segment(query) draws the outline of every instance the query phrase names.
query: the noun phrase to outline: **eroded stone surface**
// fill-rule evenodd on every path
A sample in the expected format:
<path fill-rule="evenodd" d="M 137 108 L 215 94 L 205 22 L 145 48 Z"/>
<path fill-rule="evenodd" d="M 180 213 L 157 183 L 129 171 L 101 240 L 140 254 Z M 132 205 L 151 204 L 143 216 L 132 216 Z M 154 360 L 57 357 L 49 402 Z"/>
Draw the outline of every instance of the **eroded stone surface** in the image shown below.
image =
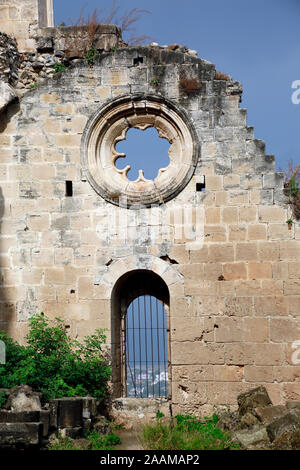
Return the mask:
<path fill-rule="evenodd" d="M 4 82 L 0 81 L 0 113 L 13 101 L 18 98 L 18 96 L 10 85 Z"/>
<path fill-rule="evenodd" d="M 5 409 L 10 409 L 14 412 L 28 412 L 41 411 L 41 407 L 40 394 L 33 391 L 30 386 L 24 385 L 20 385 L 22 386 L 17 386 L 10 390 L 9 397 L 5 405 Z"/>
<path fill-rule="evenodd" d="M 262 447 L 265 444 L 269 444 L 269 440 L 267 432 L 265 427 L 256 427 L 250 431 L 246 430 L 243 430 L 235 432 L 232 437 L 233 441 L 237 441 L 243 448 L 248 448 L 252 446 L 258 445 Z"/>
<path fill-rule="evenodd" d="M 299 430 L 300 424 L 300 409 L 296 408 L 291 410 L 291 411 L 280 417 L 271 422 L 267 427 L 267 431 L 270 439 L 272 441 L 276 439 L 281 437 L 283 433 L 292 431 Z"/>
<path fill-rule="evenodd" d="M 3 449 L 24 449 L 32 447 L 38 446 L 41 440 L 42 432 L 42 423 L 0 423 L 0 447 Z"/>
<path fill-rule="evenodd" d="M 242 416 L 246 414 L 247 412 L 251 411 L 259 406 L 263 406 L 272 405 L 271 399 L 270 398 L 265 387 L 258 387 L 247 392 L 240 394 L 237 399 L 239 407 L 239 415 Z"/>
<path fill-rule="evenodd" d="M 124 398 L 113 400 L 110 407 L 110 416 L 117 424 L 121 424 L 126 429 L 139 428 L 141 425 L 156 420 L 158 412 L 163 413 L 164 416 L 169 417 L 170 415 L 170 410 L 168 400 L 161 398 L 145 398 L 147 399 L 139 398 Z"/>

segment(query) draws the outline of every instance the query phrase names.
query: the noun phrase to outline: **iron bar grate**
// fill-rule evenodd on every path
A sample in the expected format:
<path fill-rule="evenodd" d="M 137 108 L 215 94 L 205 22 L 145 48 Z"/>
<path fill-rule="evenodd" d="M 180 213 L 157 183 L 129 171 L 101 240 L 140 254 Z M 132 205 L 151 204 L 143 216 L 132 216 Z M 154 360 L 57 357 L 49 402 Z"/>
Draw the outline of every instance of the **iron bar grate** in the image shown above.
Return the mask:
<path fill-rule="evenodd" d="M 126 396 L 131 397 L 149 398 L 154 397 L 168 397 L 168 364 L 167 341 L 167 333 L 166 312 L 163 303 L 153 296 L 147 295 L 142 295 L 132 301 L 127 310 L 125 322 L 125 335 L 124 339 L 125 343 L 126 359 Z"/>

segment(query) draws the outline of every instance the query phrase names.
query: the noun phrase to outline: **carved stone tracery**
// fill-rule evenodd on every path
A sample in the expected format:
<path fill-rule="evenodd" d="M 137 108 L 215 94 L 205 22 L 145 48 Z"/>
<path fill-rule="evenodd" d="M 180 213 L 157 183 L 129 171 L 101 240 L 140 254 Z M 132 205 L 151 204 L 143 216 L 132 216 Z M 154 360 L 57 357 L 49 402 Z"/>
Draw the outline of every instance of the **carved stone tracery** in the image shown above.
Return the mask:
<path fill-rule="evenodd" d="M 141 204 L 148 206 L 154 204 L 166 202 L 177 195 L 185 186 L 193 175 L 197 161 L 199 150 L 193 127 L 184 113 L 175 108 L 170 102 L 153 96 L 134 97 L 129 96 L 111 102 L 94 115 L 88 123 L 84 133 L 82 151 L 84 169 L 88 180 L 98 194 L 108 201 L 118 205 L 125 201 L 126 206 Z M 131 166 L 127 165 L 124 169 L 118 169 L 115 164 L 118 158 L 123 158 L 127 155 L 117 152 L 115 144 L 125 139 L 128 129 L 133 128 L 144 130 L 150 127 L 155 127 L 160 137 L 167 139 L 170 144 L 169 154 L 170 162 L 168 166 L 159 170 L 157 177 L 153 181 L 145 178 L 141 169 L 138 177 L 135 181 L 131 181 L 126 177 Z"/>

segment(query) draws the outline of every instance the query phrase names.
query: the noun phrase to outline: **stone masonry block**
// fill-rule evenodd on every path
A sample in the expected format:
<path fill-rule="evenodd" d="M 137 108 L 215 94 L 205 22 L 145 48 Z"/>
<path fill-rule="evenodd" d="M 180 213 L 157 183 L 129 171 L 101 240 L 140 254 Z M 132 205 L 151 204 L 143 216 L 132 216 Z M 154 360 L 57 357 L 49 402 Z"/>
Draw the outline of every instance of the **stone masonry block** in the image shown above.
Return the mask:
<path fill-rule="evenodd" d="M 280 208 L 281 207 L 269 206 L 260 206 L 259 209 L 259 220 L 262 222 L 272 222 L 270 223 L 286 222 L 287 218 L 286 209 Z"/>
<path fill-rule="evenodd" d="M 249 225 L 248 228 L 248 239 L 251 240 L 266 240 L 267 238 L 267 226 L 262 224 L 258 224 L 256 225 Z"/>
<path fill-rule="evenodd" d="M 82 426 L 83 403 L 82 398 L 62 398 L 60 399 L 54 399 L 50 400 L 50 414 L 51 416 L 50 421 L 50 425 L 54 427 L 61 428 L 67 428 L 71 427 L 74 428 Z"/>
<path fill-rule="evenodd" d="M 230 317 L 228 318 L 224 318 L 220 317 L 215 319 L 214 323 L 215 333 L 215 341 L 218 343 L 230 343 L 243 341 L 243 323 L 241 318 L 234 318 Z"/>
<path fill-rule="evenodd" d="M 0 423 L 1 447 L 3 449 L 26 449 L 34 446 L 38 446 L 41 442 L 43 430 L 43 426 L 42 423 L 34 423 Z"/>
<path fill-rule="evenodd" d="M 283 316 L 287 315 L 288 309 L 288 304 L 287 299 L 283 296 L 264 296 L 262 297 L 256 297 L 254 300 L 254 305 L 256 316 Z"/>
<path fill-rule="evenodd" d="M 272 268 L 271 263 L 267 262 L 262 262 L 258 263 L 254 262 L 249 262 L 248 269 L 248 275 L 249 279 L 267 279 L 272 278 Z"/>
<path fill-rule="evenodd" d="M 245 263 L 241 262 L 237 263 L 227 263 L 223 265 L 223 272 L 225 279 L 225 280 L 246 279 L 247 277 L 247 268 Z"/>

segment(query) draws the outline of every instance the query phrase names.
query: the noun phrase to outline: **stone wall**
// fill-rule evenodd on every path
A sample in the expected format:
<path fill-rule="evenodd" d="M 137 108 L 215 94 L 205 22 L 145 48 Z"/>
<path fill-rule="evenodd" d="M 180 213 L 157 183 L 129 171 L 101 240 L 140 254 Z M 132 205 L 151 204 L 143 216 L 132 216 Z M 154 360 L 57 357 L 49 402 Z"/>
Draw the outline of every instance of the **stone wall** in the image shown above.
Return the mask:
<path fill-rule="evenodd" d="M 0 0 L 0 32 L 2 31 L 0 42 L 0 79 L 8 82 L 16 88 L 20 96 L 27 90 L 34 88 L 45 79 L 53 76 L 56 72 L 55 65 L 60 64 L 67 67 L 74 61 L 83 60 L 92 44 L 96 48 L 98 53 L 116 48 L 122 43 L 120 28 L 114 25 L 100 25 L 91 34 L 87 26 L 72 26 L 54 28 L 53 9 L 53 0 L 25 0 L 21 2 L 17 0 Z"/>
<path fill-rule="evenodd" d="M 32 51 L 35 47 L 35 42 L 34 38 L 39 27 L 53 27 L 53 0 L 0 0 L 0 30 L 16 38 L 20 52 Z"/>
<path fill-rule="evenodd" d="M 94 40 L 99 55 L 88 64 L 82 44 L 86 39 L 86 28 L 45 28 L 46 17 L 41 8 L 47 7 L 47 24 L 51 23 L 51 2 L 0 0 L 0 29 L 15 36 L 18 45 L 4 33 L 0 38 L 0 56 L 2 60 L 0 199 L 1 229 L 0 252 L 1 283 L 0 290 L 0 329 L 6 330 L 17 340 L 24 342 L 30 316 L 42 311 L 50 317 L 63 316 L 72 336 L 82 337 L 98 328 L 108 328 L 108 345 L 115 359 L 120 353 L 120 286 L 132 271 L 150 271 L 159 276 L 168 288 L 169 393 L 173 412 L 211 413 L 215 407 L 236 406 L 236 395 L 257 385 L 265 385 L 274 405 L 300 398 L 297 343 L 299 339 L 300 229 L 297 220 L 291 227 L 286 223 L 291 213 L 283 188 L 283 175 L 275 173 L 274 157 L 265 154 L 265 142 L 255 139 L 253 127 L 247 126 L 246 111 L 240 107 L 242 89 L 239 83 L 216 71 L 214 65 L 195 56 L 195 52 L 179 46 L 125 47 L 116 25 L 101 25 Z M 170 143 L 170 165 L 160 171 L 154 182 L 145 179 L 142 172 L 136 182 L 128 182 L 126 170 L 116 170 L 117 142 L 125 138 L 129 127 L 145 129 L 153 125 Z M 55 62 L 70 67 L 53 76 Z M 114 375 L 120 375 L 120 358 L 113 362 Z M 134 203 L 146 204 L 147 208 L 128 207 Z M 10 86 L 17 86 L 20 101 Z"/>
<path fill-rule="evenodd" d="M 0 80 L 4 82 L 14 86 L 18 81 L 19 57 L 16 41 L 5 33 L 0 33 Z"/>
<path fill-rule="evenodd" d="M 31 314 L 42 311 L 50 317 L 63 316 L 73 336 L 81 337 L 99 328 L 108 328 L 108 343 L 110 336 L 113 289 L 120 276 L 137 269 L 149 269 L 159 275 L 168 286 L 170 294 L 169 322 L 171 397 L 174 412 L 210 413 L 214 406 L 230 405 L 234 407 L 237 394 L 260 384 L 265 385 L 275 405 L 300 398 L 299 366 L 292 362 L 293 342 L 299 339 L 300 230 L 298 222 L 288 229 L 289 210 L 283 191 L 283 176 L 275 173 L 273 156 L 266 155 L 264 142 L 254 139 L 253 128 L 247 126 L 245 109 L 240 108 L 241 86 L 232 80 L 219 80 L 213 64 L 186 54 L 156 47 L 121 48 L 100 56 L 92 68 L 83 61 L 26 93 L 19 104 L 10 105 L 2 117 L 0 185 L 2 194 L 1 251 L 1 329 L 7 329 L 18 341 L 23 341 Z M 190 179 L 175 197 L 157 207 L 155 218 L 149 208 L 140 213 L 108 203 L 87 180 L 80 149 L 87 128 L 102 107 L 123 96 L 138 100 L 137 96 L 174 104 L 174 110 L 185 112 L 192 124 L 199 147 L 197 162 Z M 183 208 L 204 209 L 204 243 L 196 249 L 175 224 L 174 214 Z M 122 212 L 128 214 L 136 233 L 125 242 L 110 230 L 112 220 Z M 195 79 L 198 84 L 194 92 L 188 92 L 180 83 L 182 77 Z M 66 196 L 66 181 L 72 181 L 73 197 Z M 168 227 L 169 231 L 152 238 L 153 230 Z M 205 191 L 197 190 L 199 183 L 204 181 L 205 176 Z M 168 210 L 170 214 L 167 224 L 164 218 Z"/>
<path fill-rule="evenodd" d="M 57 64 L 68 67 L 73 63 L 84 60 L 92 43 L 94 44 L 98 54 L 109 51 L 117 47 L 121 41 L 121 35 L 120 28 L 114 25 L 100 25 L 91 39 L 89 36 L 87 27 L 71 27 L 43 28 L 39 29 L 35 37 L 35 44 L 33 49 L 21 54 L 21 62 L 19 72 L 19 79 L 16 87 L 21 95 L 29 89 L 35 88 L 37 84 L 42 83 L 45 79 L 50 78 L 56 73 L 55 66 Z"/>

